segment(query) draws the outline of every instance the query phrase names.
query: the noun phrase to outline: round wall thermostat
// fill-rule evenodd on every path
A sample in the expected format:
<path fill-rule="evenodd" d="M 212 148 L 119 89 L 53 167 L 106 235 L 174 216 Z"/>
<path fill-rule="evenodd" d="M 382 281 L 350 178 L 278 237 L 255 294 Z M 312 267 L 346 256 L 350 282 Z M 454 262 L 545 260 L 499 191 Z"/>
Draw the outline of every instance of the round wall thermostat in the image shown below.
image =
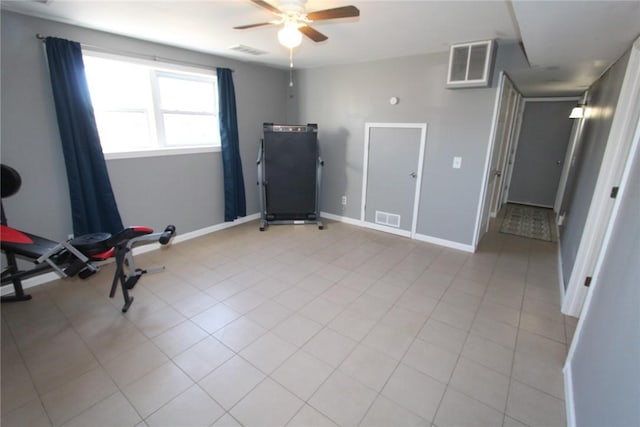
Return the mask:
<path fill-rule="evenodd" d="M 392 105 L 394 105 L 398 104 L 399 100 L 397 96 L 396 98 L 395 96 L 389 99 L 389 103 Z"/>

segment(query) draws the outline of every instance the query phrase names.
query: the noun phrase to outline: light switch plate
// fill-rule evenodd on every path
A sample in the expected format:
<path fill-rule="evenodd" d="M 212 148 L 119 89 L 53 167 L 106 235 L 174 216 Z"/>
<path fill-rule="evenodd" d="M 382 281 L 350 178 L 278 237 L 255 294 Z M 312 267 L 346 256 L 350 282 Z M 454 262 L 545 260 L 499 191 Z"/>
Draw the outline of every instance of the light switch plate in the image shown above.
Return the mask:
<path fill-rule="evenodd" d="M 456 169 L 457 169 L 461 168 L 462 158 L 460 157 L 454 157 L 453 159 L 453 163 L 452 167 Z"/>

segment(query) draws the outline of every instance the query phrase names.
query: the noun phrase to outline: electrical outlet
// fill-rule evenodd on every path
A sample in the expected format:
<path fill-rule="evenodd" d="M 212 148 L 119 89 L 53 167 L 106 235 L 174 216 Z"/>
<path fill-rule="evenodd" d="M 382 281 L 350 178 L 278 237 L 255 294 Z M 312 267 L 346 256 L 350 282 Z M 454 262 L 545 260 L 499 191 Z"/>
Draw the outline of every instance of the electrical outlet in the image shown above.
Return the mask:
<path fill-rule="evenodd" d="M 347 198 L 344 194 L 341 198 L 341 204 L 344 206 L 348 205 L 347 204 Z"/>

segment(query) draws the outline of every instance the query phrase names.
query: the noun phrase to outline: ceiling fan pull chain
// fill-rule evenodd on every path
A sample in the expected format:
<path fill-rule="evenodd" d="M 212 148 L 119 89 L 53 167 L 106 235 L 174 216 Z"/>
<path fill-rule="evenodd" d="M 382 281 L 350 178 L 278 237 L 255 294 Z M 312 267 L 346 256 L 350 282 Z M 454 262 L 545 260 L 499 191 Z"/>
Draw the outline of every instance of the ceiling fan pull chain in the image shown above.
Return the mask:
<path fill-rule="evenodd" d="M 289 51 L 289 62 L 290 78 L 289 87 L 293 87 L 293 48 L 290 48 Z"/>

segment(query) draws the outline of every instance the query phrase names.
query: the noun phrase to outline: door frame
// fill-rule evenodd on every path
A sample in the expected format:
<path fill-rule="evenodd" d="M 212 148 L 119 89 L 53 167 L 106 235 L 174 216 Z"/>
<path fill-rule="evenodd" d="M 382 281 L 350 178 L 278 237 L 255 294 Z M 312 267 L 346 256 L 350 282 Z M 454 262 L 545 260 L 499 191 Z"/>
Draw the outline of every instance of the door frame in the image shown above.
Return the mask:
<path fill-rule="evenodd" d="M 362 197 L 361 202 L 361 212 L 360 221 L 365 227 L 406 237 L 415 238 L 417 230 L 417 222 L 420 199 L 422 176 L 426 139 L 427 123 L 389 123 L 367 122 L 365 126 L 364 156 L 363 165 Z M 367 188 L 369 164 L 370 134 L 372 128 L 407 128 L 420 129 L 420 140 L 419 155 L 417 165 L 417 171 L 412 220 L 410 232 L 380 225 L 365 221 L 365 211 L 367 196 Z"/>
<path fill-rule="evenodd" d="M 494 187 L 489 200 L 489 216 L 495 218 L 505 202 L 504 193 L 507 189 L 508 185 L 507 176 L 507 168 L 511 159 L 511 150 L 515 143 L 515 135 L 516 125 L 521 123 L 522 112 L 521 101 L 522 97 L 509 77 L 505 75 L 505 83 L 504 87 L 514 94 L 514 97 L 507 113 L 509 118 L 505 123 L 506 138 L 502 140 L 500 146 L 496 148 L 498 151 L 496 160 L 501 164 L 495 164 L 493 169 L 489 170 L 492 174 L 494 169 L 499 170 L 501 174 L 498 178 L 498 182 L 494 182 Z M 494 198 L 497 192 L 496 206 L 494 206 Z M 497 139 L 501 135 L 496 135 Z M 502 156 L 502 162 L 499 161 Z"/>
<path fill-rule="evenodd" d="M 491 203 L 493 199 L 493 192 L 490 187 L 492 182 L 491 178 L 494 154 L 494 150 L 498 150 L 502 147 L 496 147 L 498 136 L 498 126 L 500 110 L 503 100 L 503 94 L 505 90 L 505 82 L 507 79 L 511 82 L 512 88 L 517 94 L 516 112 L 512 117 L 512 122 L 509 127 L 515 127 L 516 129 L 511 129 L 512 133 L 509 143 L 512 147 L 517 143 L 517 121 L 522 112 L 522 96 L 518 90 L 508 77 L 504 71 L 500 71 L 498 87 L 494 103 L 493 116 L 485 160 L 484 171 L 474 233 L 473 251 L 475 251 L 482 237 L 489 229 L 491 214 Z M 507 178 L 507 171 L 503 171 L 501 178 L 501 185 L 504 186 L 504 183 Z M 508 163 L 511 154 L 511 150 L 506 157 Z"/>

